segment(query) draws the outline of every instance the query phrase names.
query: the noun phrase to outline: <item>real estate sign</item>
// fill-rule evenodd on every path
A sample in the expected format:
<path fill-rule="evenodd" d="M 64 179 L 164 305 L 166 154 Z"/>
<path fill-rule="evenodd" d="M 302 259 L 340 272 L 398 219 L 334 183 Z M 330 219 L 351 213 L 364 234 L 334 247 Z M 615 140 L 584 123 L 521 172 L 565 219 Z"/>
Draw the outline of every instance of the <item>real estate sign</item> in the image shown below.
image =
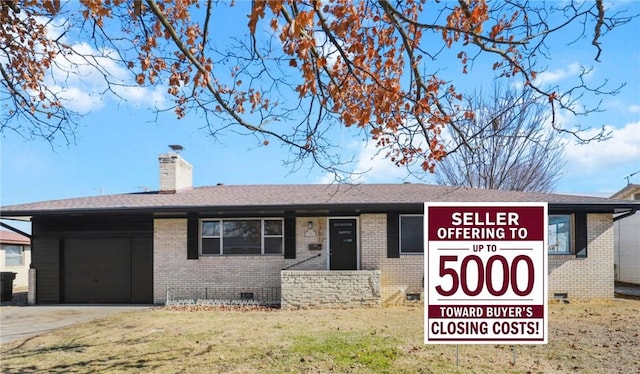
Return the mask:
<path fill-rule="evenodd" d="M 547 203 L 425 203 L 425 302 L 425 343 L 448 344 L 546 344 L 548 339 L 547 324 Z"/>

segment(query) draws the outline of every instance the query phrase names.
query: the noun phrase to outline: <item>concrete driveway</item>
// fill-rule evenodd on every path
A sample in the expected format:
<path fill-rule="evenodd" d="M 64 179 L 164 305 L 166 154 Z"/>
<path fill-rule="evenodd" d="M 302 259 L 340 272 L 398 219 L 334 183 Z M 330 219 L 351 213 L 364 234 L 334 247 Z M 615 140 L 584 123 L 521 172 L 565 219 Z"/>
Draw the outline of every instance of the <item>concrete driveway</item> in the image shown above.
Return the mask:
<path fill-rule="evenodd" d="M 111 305 L 56 305 L 52 306 L 4 306 L 0 307 L 0 343 L 7 343 L 12 341 L 26 338 L 74 324 L 94 320 L 114 314 L 139 310 L 149 309 L 153 306 Z"/>

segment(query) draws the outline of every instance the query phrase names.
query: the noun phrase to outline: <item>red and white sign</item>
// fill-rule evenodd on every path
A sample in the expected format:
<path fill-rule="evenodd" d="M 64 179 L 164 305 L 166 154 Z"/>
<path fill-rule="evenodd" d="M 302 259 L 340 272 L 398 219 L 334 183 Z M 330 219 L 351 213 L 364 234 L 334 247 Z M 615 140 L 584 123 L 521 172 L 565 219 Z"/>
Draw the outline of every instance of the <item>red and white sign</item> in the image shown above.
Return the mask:
<path fill-rule="evenodd" d="M 446 344 L 546 344 L 548 337 L 547 302 L 547 203 L 425 203 L 425 300 L 425 343 Z"/>

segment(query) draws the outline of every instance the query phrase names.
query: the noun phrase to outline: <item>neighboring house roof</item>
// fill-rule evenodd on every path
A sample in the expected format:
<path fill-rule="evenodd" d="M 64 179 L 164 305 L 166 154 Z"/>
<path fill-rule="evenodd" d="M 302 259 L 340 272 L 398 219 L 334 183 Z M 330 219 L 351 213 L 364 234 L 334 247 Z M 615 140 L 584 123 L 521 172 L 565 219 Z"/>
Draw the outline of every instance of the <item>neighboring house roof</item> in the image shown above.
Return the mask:
<path fill-rule="evenodd" d="M 356 185 L 334 184 L 309 184 L 307 185 L 221 185 L 195 188 L 174 193 L 144 192 L 56 200 L 1 207 L 0 214 L 4 217 L 15 217 L 64 213 L 137 212 L 157 213 L 166 212 L 180 212 L 198 210 L 272 210 L 289 210 L 306 211 L 319 210 L 335 207 L 358 209 L 362 211 L 403 206 L 417 206 L 424 202 L 546 202 L 558 209 L 588 208 L 592 211 L 612 212 L 619 209 L 631 209 L 636 203 L 605 198 L 542 193 L 476 189 L 468 188 L 420 184 L 364 184 Z"/>
<path fill-rule="evenodd" d="M 10 231 L 4 230 L 0 230 L 0 243 L 5 244 L 29 245 L 30 245 L 30 239 L 20 234 Z"/>
<path fill-rule="evenodd" d="M 628 184 L 628 185 L 612 195 L 611 198 L 618 199 L 634 199 L 634 195 L 637 193 L 640 193 L 640 184 Z"/>

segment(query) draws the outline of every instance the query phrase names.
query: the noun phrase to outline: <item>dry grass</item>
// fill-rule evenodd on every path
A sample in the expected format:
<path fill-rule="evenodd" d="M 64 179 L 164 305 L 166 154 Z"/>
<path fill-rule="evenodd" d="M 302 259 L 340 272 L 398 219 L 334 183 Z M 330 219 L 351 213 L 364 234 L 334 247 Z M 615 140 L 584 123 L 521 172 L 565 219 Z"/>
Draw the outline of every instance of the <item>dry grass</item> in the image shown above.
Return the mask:
<path fill-rule="evenodd" d="M 512 346 L 499 345 L 459 346 L 459 366 L 455 359 L 456 348 L 452 345 L 436 346 L 423 344 L 423 309 L 419 307 L 397 307 L 380 309 L 285 311 L 174 311 L 161 308 L 118 315 L 0 346 L 3 373 L 42 372 L 117 372 L 200 373 L 204 372 L 259 373 L 386 373 L 492 373 L 496 372 L 533 373 L 579 372 L 584 373 L 640 373 L 640 301 L 614 300 L 603 302 L 556 304 L 550 306 L 550 343 L 545 346 L 517 346 L 514 366 Z"/>

